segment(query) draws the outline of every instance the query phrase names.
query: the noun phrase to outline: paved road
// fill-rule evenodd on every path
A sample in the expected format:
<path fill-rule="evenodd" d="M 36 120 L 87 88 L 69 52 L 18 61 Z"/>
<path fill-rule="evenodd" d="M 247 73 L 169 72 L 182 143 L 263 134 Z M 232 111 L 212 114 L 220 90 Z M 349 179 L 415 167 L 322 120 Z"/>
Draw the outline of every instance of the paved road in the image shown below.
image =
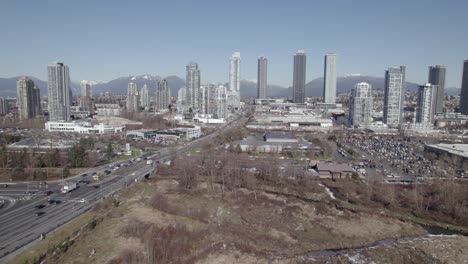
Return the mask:
<path fill-rule="evenodd" d="M 178 155 L 184 153 L 194 147 L 198 147 L 214 138 L 224 130 L 244 124 L 247 118 L 239 116 L 211 134 L 204 137 L 176 147 L 172 151 L 168 148 L 158 151 L 144 154 L 141 160 L 130 163 L 126 161 L 117 162 L 120 164 L 127 164 L 97 182 L 93 180 L 92 175 L 95 171 L 98 175 L 103 175 L 105 170 L 110 170 L 109 166 L 102 166 L 97 169 L 86 172 L 86 176 L 79 175 L 66 181 L 78 183 L 78 188 L 66 194 L 60 192 L 62 181 L 49 182 L 47 186 L 36 183 L 24 183 L 11 185 L 7 188 L 0 189 L 0 198 L 4 197 L 5 202 L 0 210 L 0 263 L 6 262 L 10 254 L 39 238 L 42 233 L 47 233 L 63 225 L 92 207 L 98 200 L 109 196 L 136 180 L 140 180 L 154 171 L 155 166 L 146 164 L 145 156 L 157 162 L 163 162 L 171 158 L 171 155 Z M 46 195 L 45 191 L 51 191 L 51 195 Z M 92 181 L 86 184 L 82 181 Z"/>
<path fill-rule="evenodd" d="M 0 257 L 3 257 L 35 240 L 40 237 L 41 233 L 47 233 L 64 224 L 81 214 L 93 206 L 97 201 L 114 193 L 137 179 L 142 179 L 146 175 L 154 170 L 153 166 L 146 165 L 146 160 L 141 160 L 121 169 L 121 172 L 117 171 L 110 175 L 99 183 L 89 184 L 81 183 L 77 189 L 65 194 L 60 193 L 60 186 L 56 184 L 49 185 L 48 190 L 54 192 L 48 196 L 38 192 L 32 195 L 30 200 L 21 201 L 17 201 L 15 205 L 0 214 Z M 91 180 L 90 175 L 82 179 Z M 56 201 L 49 204 L 49 200 Z M 39 211 L 41 215 L 36 215 Z"/>

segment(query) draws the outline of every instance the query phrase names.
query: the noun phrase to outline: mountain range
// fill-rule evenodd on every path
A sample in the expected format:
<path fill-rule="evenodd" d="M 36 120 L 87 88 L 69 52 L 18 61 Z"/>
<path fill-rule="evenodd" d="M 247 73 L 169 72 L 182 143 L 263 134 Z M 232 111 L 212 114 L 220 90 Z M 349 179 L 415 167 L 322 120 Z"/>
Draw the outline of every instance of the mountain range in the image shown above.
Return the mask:
<path fill-rule="evenodd" d="M 140 89 L 146 83 L 152 94 L 154 94 L 156 89 L 156 81 L 162 80 L 162 76 L 145 74 L 146 75 L 122 77 L 106 82 L 89 81 L 93 83 L 93 94 L 97 95 L 104 92 L 109 92 L 122 95 L 126 94 L 129 82 L 135 82 Z M 356 83 L 365 82 L 371 84 L 373 89 L 383 89 L 384 85 L 384 78 L 380 77 L 360 75 L 353 75 L 349 76 L 337 77 L 337 93 L 348 92 Z M 19 77 L 13 77 L 11 78 L 0 78 L 0 97 L 16 97 L 16 82 Z M 323 78 L 316 78 L 306 84 L 306 96 L 321 96 L 323 91 Z M 278 85 L 270 84 L 268 87 L 268 97 L 292 97 L 292 87 L 285 87 Z M 256 82 L 247 80 L 241 80 L 240 88 L 242 97 L 255 97 L 257 93 Z M 167 80 L 173 96 L 177 95 L 177 91 L 185 85 L 185 80 L 177 76 L 168 76 L 164 78 Z M 34 77 L 30 77 L 41 90 L 41 95 L 47 95 L 47 82 Z M 71 88 L 74 95 L 79 96 L 81 90 L 79 82 L 71 82 Z M 406 89 L 410 91 L 417 91 L 418 84 L 410 82 L 406 82 Z M 446 94 L 451 95 L 456 95 L 460 93 L 460 88 L 446 88 Z"/>

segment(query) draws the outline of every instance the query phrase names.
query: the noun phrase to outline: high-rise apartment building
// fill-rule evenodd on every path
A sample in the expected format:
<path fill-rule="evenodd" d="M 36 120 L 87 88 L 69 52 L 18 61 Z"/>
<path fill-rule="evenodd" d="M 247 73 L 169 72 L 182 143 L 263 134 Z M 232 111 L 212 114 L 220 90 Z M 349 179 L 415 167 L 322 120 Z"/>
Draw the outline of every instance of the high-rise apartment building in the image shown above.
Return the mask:
<path fill-rule="evenodd" d="M 41 100 L 40 90 L 39 88 L 35 86 L 33 89 L 33 94 L 32 92 L 33 98 L 33 116 L 35 117 L 40 116 L 42 111 Z"/>
<path fill-rule="evenodd" d="M 372 123 L 373 100 L 371 90 L 371 85 L 364 82 L 362 82 L 355 85 L 351 92 L 351 95 L 349 105 L 349 125 L 353 127 L 358 127 L 359 125 Z"/>
<path fill-rule="evenodd" d="M 164 79 L 158 82 L 157 81 L 156 100 L 156 109 L 159 110 L 168 110 L 171 103 L 171 95 L 169 87 L 167 81 Z"/>
<path fill-rule="evenodd" d="M 323 93 L 323 97 L 324 103 L 336 103 L 336 85 L 337 81 L 336 62 L 336 54 L 332 53 L 329 53 L 325 55 L 324 66 L 324 76 Z"/>
<path fill-rule="evenodd" d="M 293 81 L 293 102 L 296 103 L 304 103 L 305 101 L 305 93 L 306 71 L 306 54 L 304 50 L 299 50 L 295 53 L 294 58 Z"/>
<path fill-rule="evenodd" d="M 268 61 L 266 57 L 262 56 L 258 58 L 258 62 L 257 81 L 257 98 L 259 99 L 263 99 L 267 98 L 267 67 Z"/>
<path fill-rule="evenodd" d="M 141 90 L 140 95 L 140 106 L 147 110 L 150 108 L 151 104 L 150 96 L 149 91 L 147 84 L 144 84 Z"/>
<path fill-rule="evenodd" d="M 227 90 L 225 86 L 221 84 L 219 84 L 216 90 L 216 112 L 214 116 L 216 118 L 221 118 L 219 119 L 227 118 L 228 113 L 227 112 Z"/>
<path fill-rule="evenodd" d="M 198 65 L 195 63 L 189 63 L 186 67 L 186 97 L 187 95 L 186 103 L 189 105 L 193 112 L 195 112 L 200 106 L 199 98 L 200 94 L 200 70 L 198 69 Z"/>
<path fill-rule="evenodd" d="M 460 105 L 459 110 L 460 108 L 460 113 L 465 114 L 463 115 L 468 115 L 468 60 L 465 60 L 464 63 L 463 68 L 462 81 L 461 88 Z"/>
<path fill-rule="evenodd" d="M 228 110 L 233 111 L 240 108 L 240 65 L 241 61 L 240 52 L 234 52 L 230 58 L 229 73 L 229 89 L 226 95 L 226 102 Z"/>
<path fill-rule="evenodd" d="M 241 61 L 240 52 L 234 52 L 230 59 L 230 72 L 229 76 L 230 80 L 229 87 L 230 91 L 233 91 L 240 92 L 240 63 Z"/>
<path fill-rule="evenodd" d="M 49 121 L 69 121 L 70 119 L 71 92 L 70 87 L 70 83 L 69 70 L 68 66 L 60 62 L 55 63 L 48 65 L 48 92 L 49 114 Z"/>
<path fill-rule="evenodd" d="M 88 81 L 84 80 L 82 80 L 80 84 L 81 86 L 81 95 L 82 97 L 86 97 L 91 98 L 92 96 L 92 89 L 91 85 Z"/>
<path fill-rule="evenodd" d="M 437 96 L 438 87 L 429 83 L 419 86 L 418 91 L 417 101 L 416 116 L 416 122 L 419 123 L 432 124 L 434 120 L 434 107 L 436 107 L 435 101 Z"/>
<path fill-rule="evenodd" d="M 214 115 L 214 114 L 216 110 L 216 94 L 217 84 L 206 84 L 201 86 L 201 98 L 200 96 L 201 104 L 200 113 L 206 115 Z"/>
<path fill-rule="evenodd" d="M 127 111 L 128 112 L 139 112 L 139 96 L 137 86 L 135 83 L 131 82 L 128 84 L 127 99 L 126 105 Z"/>
<path fill-rule="evenodd" d="M 6 115 L 8 112 L 8 102 L 4 97 L 0 97 L 0 115 Z"/>
<path fill-rule="evenodd" d="M 385 124 L 389 127 L 394 128 L 398 127 L 402 121 L 402 112 L 404 96 L 405 88 L 405 72 L 406 68 L 404 65 L 399 67 L 393 67 L 388 69 L 385 73 L 384 105 L 383 120 Z"/>
<path fill-rule="evenodd" d="M 429 83 L 437 87 L 437 90 L 433 92 L 435 95 L 433 100 L 435 105 L 433 108 L 434 114 L 444 113 L 444 109 L 445 89 L 446 67 L 447 66 L 441 65 L 436 65 L 434 66 L 429 66 L 428 83 Z"/>
<path fill-rule="evenodd" d="M 21 76 L 17 81 L 17 101 L 18 115 L 20 120 L 24 120 L 32 118 L 35 116 L 34 95 L 33 96 L 34 90 L 34 82 L 26 76 Z"/>

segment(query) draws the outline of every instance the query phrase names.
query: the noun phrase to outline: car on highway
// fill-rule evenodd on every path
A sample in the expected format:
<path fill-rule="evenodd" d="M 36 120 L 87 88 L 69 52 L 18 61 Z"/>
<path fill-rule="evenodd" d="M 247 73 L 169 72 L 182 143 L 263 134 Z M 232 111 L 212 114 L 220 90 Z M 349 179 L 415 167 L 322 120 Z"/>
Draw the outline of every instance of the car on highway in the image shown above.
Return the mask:
<path fill-rule="evenodd" d="M 47 192 L 46 190 L 43 194 L 47 196 L 51 195 L 53 192 L 49 190 Z"/>
<path fill-rule="evenodd" d="M 41 211 L 39 213 L 38 211 L 35 215 L 38 217 L 41 216 L 45 214 L 45 212 Z"/>
<path fill-rule="evenodd" d="M 36 205 L 35 208 L 37 209 L 41 209 L 45 207 L 45 205 L 43 204 L 38 204 L 40 205 Z"/>
<path fill-rule="evenodd" d="M 89 176 L 85 173 L 80 176 L 84 177 Z"/>
<path fill-rule="evenodd" d="M 112 172 L 108 170 L 103 171 L 107 174 L 110 174 Z"/>
<path fill-rule="evenodd" d="M 8 184 L 1 184 L 0 187 L 4 188 L 8 188 Z"/>

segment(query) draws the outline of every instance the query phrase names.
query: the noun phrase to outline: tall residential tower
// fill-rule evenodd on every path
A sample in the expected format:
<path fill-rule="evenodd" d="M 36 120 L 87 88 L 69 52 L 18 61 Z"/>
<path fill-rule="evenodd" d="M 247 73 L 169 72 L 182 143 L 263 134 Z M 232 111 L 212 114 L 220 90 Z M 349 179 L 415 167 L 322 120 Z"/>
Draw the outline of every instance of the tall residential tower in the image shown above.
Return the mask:
<path fill-rule="evenodd" d="M 305 101 L 305 92 L 306 70 L 306 54 L 304 50 L 299 50 L 295 53 L 294 58 L 293 81 L 293 102 L 296 103 L 304 103 Z"/>
<path fill-rule="evenodd" d="M 259 99 L 263 99 L 267 98 L 267 65 L 268 61 L 266 57 L 262 56 L 258 58 L 258 62 L 257 81 L 257 98 Z"/>
<path fill-rule="evenodd" d="M 429 83 L 419 86 L 418 91 L 417 103 L 416 114 L 416 123 L 432 124 L 434 120 L 434 110 L 437 95 L 438 87 L 437 85 L 433 85 Z"/>
<path fill-rule="evenodd" d="M 351 95 L 349 105 L 349 125 L 353 127 L 358 127 L 359 125 L 372 123 L 373 100 L 371 92 L 371 85 L 364 82 L 362 82 L 355 85 L 351 92 Z"/>
<path fill-rule="evenodd" d="M 48 93 L 49 115 L 49 121 L 69 121 L 70 119 L 71 92 L 70 87 L 70 83 L 69 70 L 68 66 L 63 63 L 57 62 L 58 63 L 48 64 Z"/>
<path fill-rule="evenodd" d="M 461 88 L 460 105 L 459 110 L 460 108 L 460 113 L 465 114 L 463 115 L 468 115 L 468 60 L 465 60 L 464 63 L 463 68 L 462 81 Z"/>
<path fill-rule="evenodd" d="M 127 96 L 127 100 L 126 104 L 127 112 L 138 112 L 139 110 L 139 96 L 137 86 L 135 83 L 131 82 L 128 85 Z"/>
<path fill-rule="evenodd" d="M 91 84 L 87 81 L 86 80 L 82 80 L 80 84 L 81 86 L 81 95 L 84 99 L 86 97 L 91 98 L 92 96 Z"/>
<path fill-rule="evenodd" d="M 190 62 L 186 67 L 186 102 L 194 112 L 200 107 L 199 97 L 200 95 L 200 69 L 199 71 L 198 66 L 196 63 Z"/>
<path fill-rule="evenodd" d="M 324 103 L 336 103 L 336 84 L 337 80 L 336 65 L 336 54 L 332 53 L 329 53 L 325 55 L 324 67 L 324 78 L 323 93 Z"/>
<path fill-rule="evenodd" d="M 433 100 L 435 105 L 433 109 L 434 113 L 436 114 L 443 113 L 445 94 L 445 86 L 446 70 L 446 66 L 442 65 L 437 65 L 433 66 L 429 66 L 428 84 L 429 83 L 438 87 L 436 91 L 434 91 L 435 95 L 434 100 Z"/>
<path fill-rule="evenodd" d="M 384 105 L 383 120 L 385 124 L 389 127 L 394 128 L 398 127 L 402 121 L 402 112 L 404 96 L 405 88 L 405 74 L 406 66 L 400 66 L 399 68 L 393 67 L 388 69 L 385 73 Z"/>
<path fill-rule="evenodd" d="M 230 59 L 230 70 L 229 79 L 230 77 L 229 89 L 232 91 L 240 92 L 240 60 L 241 62 L 240 52 L 234 52 Z"/>
<path fill-rule="evenodd" d="M 21 76 L 17 81 L 17 104 L 19 119 L 24 120 L 32 118 L 35 116 L 34 95 L 33 96 L 34 90 L 34 82 L 26 76 Z"/>
<path fill-rule="evenodd" d="M 156 109 L 159 110 L 168 110 L 171 102 L 170 97 L 171 99 L 171 95 L 169 87 L 167 81 L 164 79 L 158 82 L 157 81 L 156 100 Z"/>
<path fill-rule="evenodd" d="M 140 106 L 144 108 L 145 110 L 149 110 L 151 105 L 151 100 L 148 87 L 147 84 L 144 84 L 141 90 L 140 95 Z"/>

